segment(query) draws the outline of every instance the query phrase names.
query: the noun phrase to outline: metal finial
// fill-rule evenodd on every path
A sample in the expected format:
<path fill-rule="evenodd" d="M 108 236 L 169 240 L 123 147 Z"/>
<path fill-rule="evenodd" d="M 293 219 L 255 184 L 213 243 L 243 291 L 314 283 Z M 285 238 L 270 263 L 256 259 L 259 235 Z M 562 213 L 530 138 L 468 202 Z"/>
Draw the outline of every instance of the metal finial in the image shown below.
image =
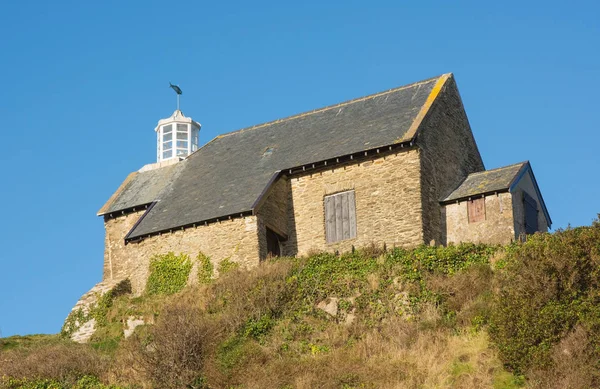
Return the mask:
<path fill-rule="evenodd" d="M 177 95 L 177 110 L 180 110 L 180 95 L 182 94 L 182 90 L 181 89 L 178 85 L 174 85 L 171 83 L 169 83 L 170 88 L 172 88 L 175 92 Z"/>

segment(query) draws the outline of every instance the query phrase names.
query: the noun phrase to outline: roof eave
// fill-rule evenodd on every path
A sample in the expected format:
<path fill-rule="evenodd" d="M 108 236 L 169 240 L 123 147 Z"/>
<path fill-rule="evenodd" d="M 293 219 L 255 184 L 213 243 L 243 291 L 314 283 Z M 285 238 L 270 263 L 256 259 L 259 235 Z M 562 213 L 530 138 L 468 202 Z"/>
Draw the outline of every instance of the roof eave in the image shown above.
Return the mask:
<path fill-rule="evenodd" d="M 442 205 L 446 205 L 455 203 L 469 200 L 475 198 L 483 197 L 496 194 L 509 192 L 509 188 L 500 188 L 494 190 L 482 192 L 471 194 L 467 196 L 461 196 L 459 197 L 446 199 L 439 202 Z"/>
<path fill-rule="evenodd" d="M 137 171 L 129 174 L 126 178 L 121 184 L 118 188 L 101 208 L 97 213 L 97 216 L 102 216 L 111 212 L 110 208 L 118 196 L 124 191 L 127 186 L 133 179 L 138 173 Z M 113 213 L 116 210 L 112 210 Z"/>

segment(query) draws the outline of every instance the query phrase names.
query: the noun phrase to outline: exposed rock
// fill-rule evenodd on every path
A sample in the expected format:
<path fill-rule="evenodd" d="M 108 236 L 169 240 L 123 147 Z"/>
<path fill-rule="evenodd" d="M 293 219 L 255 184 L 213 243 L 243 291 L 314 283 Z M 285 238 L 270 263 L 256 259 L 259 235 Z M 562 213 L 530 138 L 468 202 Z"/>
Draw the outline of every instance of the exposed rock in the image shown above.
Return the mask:
<path fill-rule="evenodd" d="M 70 315 L 75 313 L 80 310 L 82 311 L 84 315 L 87 315 L 92 307 L 98 302 L 98 298 L 112 289 L 124 279 L 105 280 L 97 284 L 89 291 L 81 297 L 71 311 Z M 72 325 L 75 328 L 65 328 L 66 332 L 71 332 L 71 340 L 80 343 L 87 343 L 95 331 L 95 319 L 91 319 L 84 322 L 75 321 Z"/>
<path fill-rule="evenodd" d="M 338 304 L 339 298 L 335 297 L 329 297 L 322 301 L 317 304 L 317 308 L 322 310 L 333 317 L 336 317 L 338 312 Z"/>
<path fill-rule="evenodd" d="M 87 343 L 94 333 L 95 329 L 96 320 L 93 318 L 80 325 L 78 329 L 72 333 L 71 338 L 74 341 L 78 343 Z"/>
<path fill-rule="evenodd" d="M 129 316 L 126 323 L 126 327 L 124 330 L 124 337 L 127 338 L 133 334 L 137 326 L 146 324 L 142 317 Z"/>
<path fill-rule="evenodd" d="M 344 320 L 344 324 L 346 325 L 350 325 L 354 322 L 356 318 L 355 310 L 354 308 L 351 312 L 347 313 Z"/>

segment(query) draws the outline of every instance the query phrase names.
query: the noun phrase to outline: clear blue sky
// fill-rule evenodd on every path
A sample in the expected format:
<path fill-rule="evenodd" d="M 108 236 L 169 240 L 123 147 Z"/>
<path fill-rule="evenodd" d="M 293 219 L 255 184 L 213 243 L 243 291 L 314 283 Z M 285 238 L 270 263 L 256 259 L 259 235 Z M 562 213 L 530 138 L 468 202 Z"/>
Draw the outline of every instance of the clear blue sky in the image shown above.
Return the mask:
<path fill-rule="evenodd" d="M 600 6 L 597 1 L 462 1 L 360 1 L 235 2 L 167 1 L 25 1 L 4 1 L 0 6 L 0 110 L 2 143 L 0 185 L 0 330 L 3 335 L 59 332 L 62 322 L 78 298 L 102 278 L 104 234 L 102 219 L 94 215 L 129 172 L 155 160 L 155 126 L 158 119 L 171 115 L 176 103 L 168 81 L 182 85 L 182 111 L 202 123 L 201 144 L 224 132 L 383 90 L 447 72 L 454 72 L 481 153 L 488 169 L 530 159 L 556 228 L 589 224 L 600 210 L 600 122 L 599 118 L 600 62 Z"/>

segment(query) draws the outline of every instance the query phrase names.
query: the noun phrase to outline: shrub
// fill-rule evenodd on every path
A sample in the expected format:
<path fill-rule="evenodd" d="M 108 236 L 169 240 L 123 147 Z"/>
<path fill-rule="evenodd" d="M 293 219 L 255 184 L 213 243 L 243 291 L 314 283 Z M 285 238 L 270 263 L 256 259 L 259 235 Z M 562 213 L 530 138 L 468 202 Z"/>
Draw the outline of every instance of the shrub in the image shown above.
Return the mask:
<path fill-rule="evenodd" d="M 136 342 L 134 362 L 138 365 L 134 367 L 140 369 L 156 388 L 182 388 L 202 381 L 202 371 L 207 353 L 211 349 L 217 333 L 217 328 L 210 319 L 203 314 L 199 306 L 193 305 L 188 301 L 183 301 L 166 306 L 155 325 L 150 328 L 147 336 L 134 335 L 132 342 Z"/>
<path fill-rule="evenodd" d="M 26 350 L 15 349 L 3 352 L 0 361 L 0 377 L 6 376 L 13 379 L 12 387 L 19 387 L 16 382 L 21 381 L 30 387 L 35 388 L 34 383 L 42 388 L 53 388 L 57 381 L 63 385 L 73 385 L 84 376 L 101 376 L 108 370 L 108 358 L 97 353 L 90 346 L 68 343 L 62 343 Z M 47 381 L 43 383 L 40 379 Z"/>
<path fill-rule="evenodd" d="M 505 268 L 499 272 L 491 318 L 490 334 L 507 366 L 518 372 L 524 372 L 530 369 L 546 369 L 553 365 L 552 350 L 577 324 L 590 331 L 590 341 L 594 350 L 600 350 L 600 311 L 598 307 L 600 300 L 600 226 L 596 225 L 592 227 L 583 227 L 559 231 L 554 234 L 537 234 L 529 238 L 527 242 L 516 246 L 509 252 Z M 600 354 L 596 354 L 597 360 Z"/>
<path fill-rule="evenodd" d="M 186 285 L 192 266 L 189 256 L 185 254 L 175 255 L 172 251 L 166 254 L 153 256 L 150 261 L 150 274 L 147 283 L 147 293 L 151 295 L 156 294 L 169 295 L 181 291 Z"/>

